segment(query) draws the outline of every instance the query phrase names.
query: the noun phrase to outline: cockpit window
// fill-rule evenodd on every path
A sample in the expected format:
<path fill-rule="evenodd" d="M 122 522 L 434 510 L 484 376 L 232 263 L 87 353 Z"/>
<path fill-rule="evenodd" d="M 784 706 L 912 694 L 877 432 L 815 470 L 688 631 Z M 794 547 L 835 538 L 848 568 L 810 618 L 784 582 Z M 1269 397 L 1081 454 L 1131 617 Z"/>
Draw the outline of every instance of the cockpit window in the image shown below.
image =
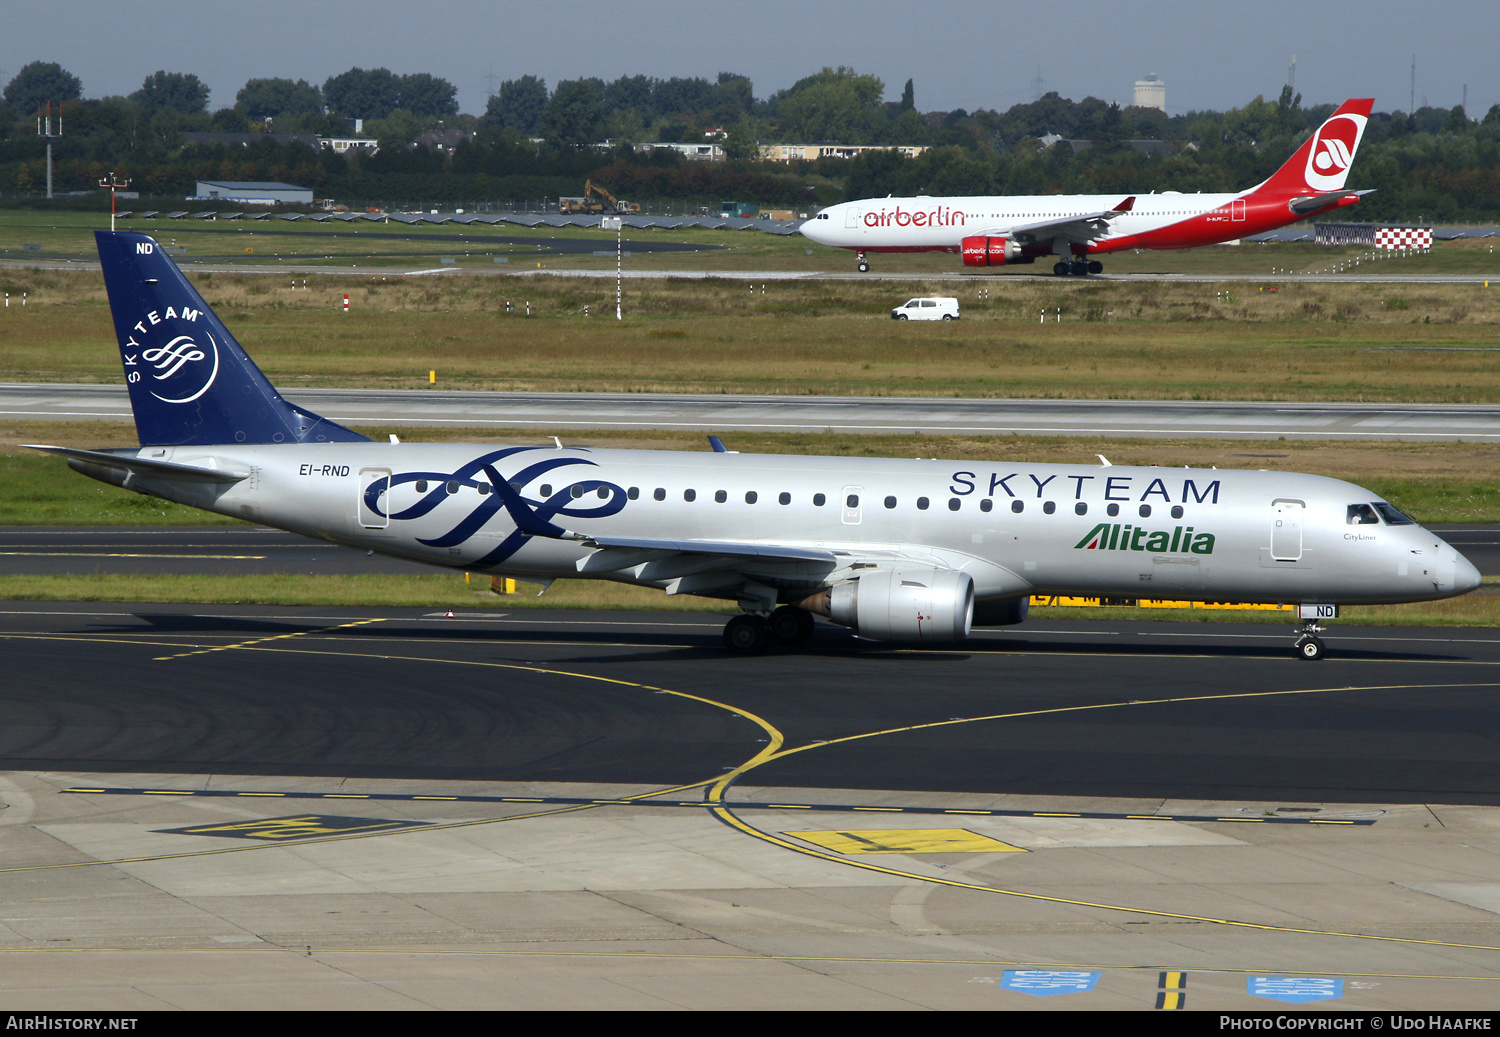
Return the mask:
<path fill-rule="evenodd" d="M 1347 509 L 1346 523 L 1350 525 L 1373 524 L 1378 524 L 1379 520 L 1374 509 L 1369 504 L 1350 504 Z"/>
<path fill-rule="evenodd" d="M 1394 507 L 1384 502 L 1373 502 L 1372 506 L 1389 525 L 1395 526 L 1415 524 L 1415 522 Z"/>

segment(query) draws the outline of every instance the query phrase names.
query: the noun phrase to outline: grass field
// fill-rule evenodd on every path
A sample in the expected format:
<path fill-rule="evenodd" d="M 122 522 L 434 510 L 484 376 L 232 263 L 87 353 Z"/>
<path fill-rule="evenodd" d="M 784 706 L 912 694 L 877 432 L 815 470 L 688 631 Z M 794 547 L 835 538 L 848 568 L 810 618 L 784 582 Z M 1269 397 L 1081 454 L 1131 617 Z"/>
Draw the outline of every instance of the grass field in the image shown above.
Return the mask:
<path fill-rule="evenodd" d="M 442 278 L 320 277 L 276 279 L 249 275 L 197 275 L 200 291 L 272 380 L 281 386 L 424 387 L 435 369 L 440 388 L 1114 398 L 1489 402 L 1500 400 L 1500 285 L 1274 284 L 1224 287 L 1207 284 L 1023 281 L 987 289 L 974 285 L 790 282 L 753 286 L 740 282 L 667 279 L 629 283 L 624 323 L 613 321 L 613 285 L 568 278 L 519 279 L 452 275 Z M 114 381 L 121 376 L 109 313 L 98 273 L 0 270 L 13 305 L 0 311 L 0 381 Z M 888 320 L 889 307 L 914 294 L 959 294 L 965 319 L 951 324 L 909 324 Z M 354 309 L 339 310 L 346 291 Z"/>

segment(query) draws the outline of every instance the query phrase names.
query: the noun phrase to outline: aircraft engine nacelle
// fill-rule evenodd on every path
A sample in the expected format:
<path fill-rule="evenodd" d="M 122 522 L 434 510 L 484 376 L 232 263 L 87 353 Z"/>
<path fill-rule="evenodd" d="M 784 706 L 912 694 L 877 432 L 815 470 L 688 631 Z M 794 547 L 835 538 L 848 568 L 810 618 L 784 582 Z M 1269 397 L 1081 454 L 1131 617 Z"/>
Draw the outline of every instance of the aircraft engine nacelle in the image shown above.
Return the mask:
<path fill-rule="evenodd" d="M 977 236 L 970 236 L 962 239 L 961 251 L 964 264 L 970 266 L 998 266 L 1017 262 L 1021 257 L 1021 247 L 1011 240 L 1003 237 Z"/>
<path fill-rule="evenodd" d="M 872 572 L 834 586 L 802 603 L 802 607 L 825 615 L 835 622 L 854 629 L 861 637 L 900 642 L 936 643 L 962 640 L 970 634 L 974 609 L 974 583 L 968 573 L 928 568 L 915 568 Z"/>

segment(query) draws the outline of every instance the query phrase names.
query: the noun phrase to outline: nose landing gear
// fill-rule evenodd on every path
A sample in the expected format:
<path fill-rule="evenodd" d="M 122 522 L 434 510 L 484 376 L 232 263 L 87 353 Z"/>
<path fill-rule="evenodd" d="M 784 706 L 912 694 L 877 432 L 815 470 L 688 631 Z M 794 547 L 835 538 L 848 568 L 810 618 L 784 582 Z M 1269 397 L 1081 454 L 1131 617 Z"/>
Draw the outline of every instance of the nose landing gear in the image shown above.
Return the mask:
<path fill-rule="evenodd" d="M 866 253 L 861 250 L 856 253 L 858 271 L 864 273 L 869 271 L 869 265 L 866 259 Z"/>
<path fill-rule="evenodd" d="M 1314 621 L 1308 621 L 1301 626 L 1299 636 L 1295 644 L 1295 650 L 1300 658 L 1310 661 L 1319 661 L 1323 659 L 1326 651 L 1324 643 L 1317 635 L 1324 629 Z"/>

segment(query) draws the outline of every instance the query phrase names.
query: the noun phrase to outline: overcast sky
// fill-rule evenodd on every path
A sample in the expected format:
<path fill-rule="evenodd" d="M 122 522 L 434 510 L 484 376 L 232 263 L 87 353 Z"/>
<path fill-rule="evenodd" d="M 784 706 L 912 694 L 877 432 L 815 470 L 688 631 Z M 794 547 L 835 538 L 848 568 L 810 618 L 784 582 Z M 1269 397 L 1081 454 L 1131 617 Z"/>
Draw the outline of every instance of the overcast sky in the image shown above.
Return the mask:
<path fill-rule="evenodd" d="M 455 83 L 461 110 L 478 114 L 497 82 L 532 72 L 554 83 L 584 76 L 706 76 L 730 70 L 751 77 L 757 97 L 765 97 L 824 66 L 846 65 L 883 78 L 889 100 L 898 100 L 905 79 L 912 78 L 921 111 L 1006 107 L 1033 99 L 1037 77 L 1064 96 L 1130 103 L 1134 81 L 1155 71 L 1165 82 L 1168 111 L 1229 108 L 1260 94 L 1275 98 L 1296 54 L 1296 86 L 1308 104 L 1374 95 L 1377 110 L 1408 109 L 1411 59 L 1416 59 L 1416 102 L 1445 108 L 1460 103 L 1467 83 L 1470 115 L 1481 115 L 1500 100 L 1500 4 L 1493 0 L 1240 0 L 1093 0 L 1012 4 L 995 0 L 761 0 L 749 4 L 708 0 L 424 0 L 267 0 L 221 5 L 208 0 L 136 0 L 132 3 L 62 0 L 41 3 L 7 0 L 0 36 L 0 83 L 34 60 L 56 61 L 81 78 L 86 97 L 130 93 L 155 70 L 195 73 L 212 89 L 211 108 L 229 106 L 247 78 L 277 76 L 321 82 L 353 66 L 435 74 Z"/>

